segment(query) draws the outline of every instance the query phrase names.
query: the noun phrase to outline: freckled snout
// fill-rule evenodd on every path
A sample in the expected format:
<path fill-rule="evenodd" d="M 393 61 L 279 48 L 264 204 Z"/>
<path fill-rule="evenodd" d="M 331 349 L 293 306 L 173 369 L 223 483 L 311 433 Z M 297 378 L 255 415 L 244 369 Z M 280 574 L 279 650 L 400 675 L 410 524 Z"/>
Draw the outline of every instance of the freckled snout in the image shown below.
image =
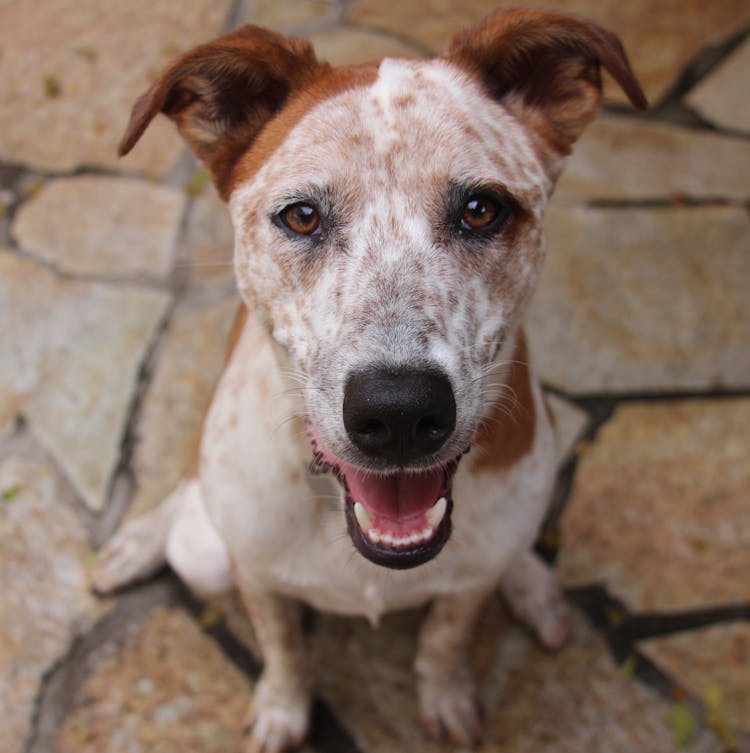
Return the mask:
<path fill-rule="evenodd" d="M 436 453 L 453 433 L 456 421 L 456 403 L 451 385 L 446 376 L 437 371 L 419 370 L 378 370 L 359 370 L 350 375 L 345 386 L 343 405 L 343 419 L 347 434 L 356 447 L 368 456 L 401 466 Z"/>

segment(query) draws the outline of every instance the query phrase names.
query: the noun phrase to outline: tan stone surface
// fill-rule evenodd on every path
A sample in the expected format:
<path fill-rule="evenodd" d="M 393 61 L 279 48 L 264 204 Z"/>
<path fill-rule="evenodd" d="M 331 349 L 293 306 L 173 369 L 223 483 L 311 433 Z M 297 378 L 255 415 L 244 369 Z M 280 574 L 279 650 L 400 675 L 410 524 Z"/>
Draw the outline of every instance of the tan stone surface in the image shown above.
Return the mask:
<path fill-rule="evenodd" d="M 722 708 L 726 712 L 727 720 L 738 729 L 750 732 L 750 622 L 732 624 L 727 623 L 646 641 L 638 646 L 644 653 L 688 690 L 698 697 L 704 699 L 719 690 Z"/>
<path fill-rule="evenodd" d="M 122 434 L 142 359 L 170 300 L 166 293 L 132 287 L 62 280 L 38 265 L 6 252 L 0 252 L 0 320 L 4 329 L 0 342 L 0 416 L 9 417 L 20 411 L 29 422 L 33 431 L 54 455 L 89 506 L 98 511 L 102 506 L 110 477 L 118 459 Z"/>
<path fill-rule="evenodd" d="M 750 132 L 750 100 L 746 97 L 738 94 L 742 91 L 746 91 L 750 83 L 750 40 L 746 40 L 742 46 L 732 54 L 715 70 L 702 81 L 698 85 L 687 97 L 687 102 L 709 120 L 722 127 Z"/>
<path fill-rule="evenodd" d="M 707 44 L 716 42 L 741 29 L 750 19 L 750 5 L 744 0 L 718 0 L 709 4 L 699 0 L 660 0 L 659 4 L 641 0 L 626 2 L 619 0 L 556 0 L 553 9 L 589 18 L 620 35 L 634 68 L 650 101 L 657 101 L 676 80 L 683 69 Z M 416 40 L 435 52 L 441 52 L 455 32 L 480 19 L 500 4 L 494 0 L 468 0 L 459 4 L 448 0 L 404 0 L 398 3 L 384 3 L 379 0 L 357 0 L 350 13 L 350 20 L 357 23 L 384 29 Z M 534 0 L 515 0 L 513 7 L 536 9 L 545 5 Z M 608 80 L 607 93 L 621 100 L 624 95 Z"/>
<path fill-rule="evenodd" d="M 138 437 L 133 459 L 136 484 L 136 492 L 129 513 L 135 515 L 150 509 L 170 492 L 196 458 L 204 416 L 225 360 L 226 342 L 238 305 L 237 300 L 233 298 L 227 301 L 179 306 L 173 313 L 158 352 L 155 371 L 146 393 L 136 433 Z"/>
<path fill-rule="evenodd" d="M 122 646 L 110 643 L 101 650 L 94 663 L 93 670 L 75 697 L 72 710 L 60 732 L 57 743 L 57 753 L 100 753 L 104 751 L 151 751 L 161 753 L 185 753 L 189 751 L 210 751 L 214 753 L 237 753 L 241 748 L 243 719 L 251 696 L 249 683 L 187 615 L 178 609 L 158 608 L 152 612 L 144 623 L 131 628 Z"/>
<path fill-rule="evenodd" d="M 313 42 L 317 58 L 335 65 L 355 64 L 367 62 L 387 57 L 398 58 L 413 58 L 420 57 L 419 52 L 407 45 L 382 33 L 352 28 L 337 28 L 309 35 L 309 39 Z"/>
<path fill-rule="evenodd" d="M 590 126 L 576 146 L 556 190 L 556 199 L 564 201 L 587 199 L 603 200 L 692 199 L 728 199 L 744 201 L 750 197 L 750 141 L 709 132 L 629 118 L 610 117 L 600 119 Z"/>
<path fill-rule="evenodd" d="M 194 201 L 188 219 L 185 235 L 180 244 L 180 259 L 177 264 L 178 269 L 190 288 L 201 288 L 219 286 L 228 288 L 234 284 L 233 254 L 234 236 L 229 211 L 212 186 L 207 186 L 201 194 Z"/>
<path fill-rule="evenodd" d="M 481 753 L 599 753 L 631 753 L 638 750 L 653 753 L 677 753 L 680 749 L 673 740 L 669 719 L 670 704 L 632 678 L 626 679 L 611 660 L 604 645 L 580 616 L 574 613 L 572 641 L 557 657 L 541 651 L 522 630 L 511 625 L 495 602 L 484 615 L 471 651 L 473 665 L 480 683 L 480 695 L 486 712 L 484 740 L 477 750 Z M 332 618 L 323 620 L 314 643 L 316 677 L 322 694 L 326 697 L 365 753 L 392 753 L 399 750 L 414 753 L 437 753 L 456 748 L 433 743 L 424 736 L 418 723 L 414 678 L 411 670 L 420 613 L 412 612 L 388 616 L 379 630 L 373 631 L 365 622 Z M 704 730 L 687 750 L 719 752 L 721 748 Z"/>
<path fill-rule="evenodd" d="M 530 341 L 538 371 L 544 380 L 572 394 L 624 391 L 741 388 L 750 385 L 750 297 L 746 294 L 750 280 L 750 223 L 745 209 L 724 207 L 657 209 L 597 209 L 551 208 L 547 223 L 549 249 L 540 284 L 528 316 Z"/>
<path fill-rule="evenodd" d="M 174 130 L 165 118 L 158 118 L 132 155 L 118 164 L 116 149 L 133 104 L 174 55 L 217 34 L 223 27 L 231 4 L 229 0 L 168 0 L 157 3 L 143 0 L 103 3 L 98 0 L 33 0 L 10 0 L 0 5 L 0 25 L 3 52 L 0 61 L 0 159 L 48 170 L 69 170 L 80 165 L 109 166 L 163 176 L 174 164 L 183 147 Z"/>
<path fill-rule="evenodd" d="M 558 464 L 562 464 L 567 461 L 574 452 L 580 439 L 590 422 L 588 414 L 573 403 L 548 392 L 546 397 L 552 411 L 557 438 Z"/>
<path fill-rule="evenodd" d="M 750 399 L 704 400 L 635 403 L 620 406 L 581 459 L 571 498 L 562 523 L 562 549 L 559 566 L 562 575 L 569 584 L 605 583 L 611 591 L 638 611 L 664 611 L 750 600 L 750 473 Z"/>
<path fill-rule="evenodd" d="M 75 638 L 84 632 L 102 612 L 104 604 L 93 598 L 89 592 L 84 564 L 89 551 L 86 531 L 60 476 L 48 462 L 6 448 L 0 456 L 0 586 L 0 749 L 5 753 L 21 753 L 30 730 L 35 708 L 35 702 L 45 675 L 63 657 Z"/>
<path fill-rule="evenodd" d="M 140 180 L 99 176 L 78 176 L 49 181 L 19 209 L 12 228 L 16 240 L 23 249 L 48 262 L 61 271 L 78 275 L 95 275 L 113 277 L 140 275 L 149 278 L 164 278 L 170 271 L 175 244 L 186 200 L 184 193 L 178 190 Z"/>
<path fill-rule="evenodd" d="M 338 11 L 335 2 L 320 0 L 285 0 L 281 3 L 276 0 L 251 0 L 248 4 L 248 12 L 241 21 L 279 30 L 283 32 L 292 32 L 305 28 L 312 24 L 319 24 L 336 19 Z"/>

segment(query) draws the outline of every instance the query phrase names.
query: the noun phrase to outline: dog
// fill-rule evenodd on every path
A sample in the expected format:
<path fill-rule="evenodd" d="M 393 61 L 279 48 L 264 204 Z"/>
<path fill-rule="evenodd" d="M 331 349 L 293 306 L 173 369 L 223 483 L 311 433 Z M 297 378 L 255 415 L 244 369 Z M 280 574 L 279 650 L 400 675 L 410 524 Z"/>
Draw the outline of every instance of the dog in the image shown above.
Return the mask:
<path fill-rule="evenodd" d="M 566 606 L 553 574 L 531 550 L 555 482 L 556 456 L 553 423 L 529 359 L 521 323 L 544 257 L 543 215 L 566 156 L 601 104 L 601 68 L 609 72 L 636 108 L 647 104 L 617 36 L 585 20 L 547 12 L 501 9 L 455 37 L 444 55 L 428 61 L 391 60 L 338 69 L 317 61 L 309 42 L 248 25 L 186 53 L 169 67 L 135 105 L 119 151 L 126 155 L 158 112 L 171 118 L 196 156 L 205 164 L 221 197 L 229 203 L 235 232 L 235 271 L 242 303 L 228 359 L 205 420 L 196 470 L 155 510 L 126 524 L 100 554 L 93 585 L 105 594 L 154 572 L 167 561 L 196 593 L 205 597 L 237 588 L 254 626 L 265 663 L 249 715 L 248 751 L 274 753 L 301 743 L 309 727 L 310 690 L 300 626 L 301 605 L 376 621 L 384 612 L 431 603 L 418 639 L 415 667 L 421 716 L 432 735 L 471 745 L 481 732 L 474 685 L 464 657 L 475 619 L 488 596 L 499 588 L 510 609 L 550 650 L 561 648 L 567 633 Z"/>

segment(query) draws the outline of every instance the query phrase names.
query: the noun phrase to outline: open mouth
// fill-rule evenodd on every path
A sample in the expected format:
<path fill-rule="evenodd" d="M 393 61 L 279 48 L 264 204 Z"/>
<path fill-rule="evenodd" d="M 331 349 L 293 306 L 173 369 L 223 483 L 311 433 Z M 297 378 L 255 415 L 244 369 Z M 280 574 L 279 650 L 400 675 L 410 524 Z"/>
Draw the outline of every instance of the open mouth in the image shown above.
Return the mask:
<path fill-rule="evenodd" d="M 452 508 L 451 483 L 461 456 L 445 464 L 426 469 L 399 469 L 391 473 L 375 473 L 349 465 L 335 458 L 325 451 L 311 429 L 310 433 L 314 451 L 313 470 L 319 472 L 331 472 L 337 477 L 345 492 L 345 511 L 349 535 L 358 551 L 365 557 L 378 565 L 398 569 L 412 568 L 429 561 L 439 553 L 450 537 Z"/>

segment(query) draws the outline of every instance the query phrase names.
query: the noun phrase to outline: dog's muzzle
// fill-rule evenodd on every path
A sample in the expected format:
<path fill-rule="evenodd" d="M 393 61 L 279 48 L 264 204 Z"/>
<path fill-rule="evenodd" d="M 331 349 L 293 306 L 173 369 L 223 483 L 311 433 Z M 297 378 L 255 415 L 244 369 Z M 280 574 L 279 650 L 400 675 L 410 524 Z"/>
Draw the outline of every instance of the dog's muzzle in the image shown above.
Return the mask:
<path fill-rule="evenodd" d="M 456 420 L 456 404 L 450 381 L 438 371 L 406 371 L 370 370 L 353 373 L 347 380 L 344 392 L 343 411 L 344 425 L 350 440 L 363 457 L 368 467 L 350 465 L 327 452 L 314 429 L 310 430 L 319 470 L 334 472 L 345 490 L 347 527 L 354 545 L 363 556 L 379 565 L 399 569 L 415 567 L 435 557 L 449 539 L 451 531 L 451 484 L 460 456 L 443 463 L 434 462 L 436 455 L 453 433 Z"/>

